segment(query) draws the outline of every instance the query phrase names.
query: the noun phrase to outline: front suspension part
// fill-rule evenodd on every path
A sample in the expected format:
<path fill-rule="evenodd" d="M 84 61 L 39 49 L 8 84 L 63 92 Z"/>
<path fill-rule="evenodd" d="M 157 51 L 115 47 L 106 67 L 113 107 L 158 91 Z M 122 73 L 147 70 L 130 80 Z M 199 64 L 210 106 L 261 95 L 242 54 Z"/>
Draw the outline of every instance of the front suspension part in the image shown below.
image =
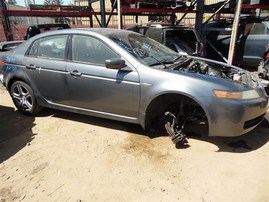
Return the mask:
<path fill-rule="evenodd" d="M 165 124 L 165 128 L 167 132 L 171 138 L 171 139 L 175 145 L 183 145 L 188 142 L 186 138 L 186 136 L 183 132 L 184 127 L 187 121 L 187 119 L 185 119 L 185 120 L 181 127 L 178 125 L 178 121 L 174 114 L 170 113 L 172 112 L 166 111 L 165 114 L 171 121 L 168 120 Z"/>

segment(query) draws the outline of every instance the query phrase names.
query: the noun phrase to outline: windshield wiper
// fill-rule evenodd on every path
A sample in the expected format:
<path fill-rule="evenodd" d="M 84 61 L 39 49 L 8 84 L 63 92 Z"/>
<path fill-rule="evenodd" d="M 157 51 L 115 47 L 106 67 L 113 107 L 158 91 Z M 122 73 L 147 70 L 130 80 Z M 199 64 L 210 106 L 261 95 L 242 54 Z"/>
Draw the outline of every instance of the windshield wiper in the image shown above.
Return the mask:
<path fill-rule="evenodd" d="M 160 64 L 164 66 L 164 68 L 167 68 L 166 64 L 169 64 L 164 61 L 161 61 L 154 57 L 155 56 L 149 56 L 152 58 L 158 62 L 156 63 L 151 64 L 148 66 L 152 66 L 159 65 Z"/>
<path fill-rule="evenodd" d="M 185 59 L 186 57 L 182 55 L 181 55 L 177 57 L 172 61 L 174 62 L 178 61 L 179 59 L 183 59 L 181 61 Z"/>

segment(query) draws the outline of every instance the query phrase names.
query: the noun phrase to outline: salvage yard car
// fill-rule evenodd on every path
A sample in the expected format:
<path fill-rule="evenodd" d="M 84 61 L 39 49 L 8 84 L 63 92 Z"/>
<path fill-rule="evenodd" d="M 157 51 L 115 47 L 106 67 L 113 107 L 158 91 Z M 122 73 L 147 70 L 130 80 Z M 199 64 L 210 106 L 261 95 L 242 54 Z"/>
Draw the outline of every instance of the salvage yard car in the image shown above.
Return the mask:
<path fill-rule="evenodd" d="M 29 26 L 27 29 L 26 34 L 24 37 L 24 40 L 26 40 L 36 35 L 47 31 L 58 30 L 64 29 L 68 29 L 71 27 L 67 24 L 63 24 L 59 23 L 60 24 L 41 24 Z"/>
<path fill-rule="evenodd" d="M 169 134 L 175 144 L 184 143 L 185 136 L 184 127 L 190 123 L 206 125 L 209 136 L 239 136 L 255 128 L 263 119 L 268 107 L 268 99 L 258 78 L 245 70 L 212 60 L 179 54 L 152 39 L 131 31 L 99 28 L 89 29 L 68 29 L 48 32 L 32 37 L 12 51 L 2 54 L 0 61 L 0 68 L 1 80 L 9 92 L 17 109 L 24 114 L 32 115 L 40 111 L 43 107 L 47 107 L 121 121 L 139 124 L 146 129 L 157 123 L 162 124 Z"/>
<path fill-rule="evenodd" d="M 195 29 L 188 27 L 178 26 L 174 26 L 158 24 L 151 24 L 149 25 L 145 25 L 139 26 L 137 25 L 133 27 L 129 28 L 129 30 L 134 31 L 140 33 L 157 41 L 165 45 L 175 51 L 181 54 L 187 54 L 195 56 L 204 56 L 205 52 L 205 47 Z"/>
<path fill-rule="evenodd" d="M 251 68 L 257 70 L 260 62 L 263 58 L 266 46 L 269 42 L 269 18 L 264 17 L 248 16 L 242 16 L 239 21 L 238 34 L 236 42 L 234 60 L 233 64 L 242 66 L 243 67 Z M 226 58 L 228 58 L 229 48 L 231 36 L 231 32 L 233 24 L 233 19 L 224 19 L 217 21 L 211 21 L 204 25 L 203 29 L 206 37 L 209 42 Z M 207 50 L 208 58 L 220 60 L 221 62 L 222 58 L 212 48 L 208 43 Z"/>
<path fill-rule="evenodd" d="M 9 51 L 15 48 L 19 45 L 25 41 L 19 40 L 17 41 L 12 41 L 0 42 L 0 52 Z"/>

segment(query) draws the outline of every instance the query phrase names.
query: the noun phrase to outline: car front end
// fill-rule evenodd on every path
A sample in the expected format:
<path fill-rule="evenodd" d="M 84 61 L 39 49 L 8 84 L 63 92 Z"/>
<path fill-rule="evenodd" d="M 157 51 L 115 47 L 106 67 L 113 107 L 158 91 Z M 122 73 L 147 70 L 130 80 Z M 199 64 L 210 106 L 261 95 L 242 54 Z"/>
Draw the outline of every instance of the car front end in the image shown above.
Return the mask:
<path fill-rule="evenodd" d="M 200 68 L 203 69 L 202 75 L 210 77 L 217 80 L 209 85 L 205 84 L 204 89 L 201 81 L 200 90 L 205 92 L 205 95 L 197 95 L 197 99 L 206 112 L 209 127 L 208 132 L 208 136 L 224 136 L 229 137 L 242 135 L 252 130 L 260 123 L 261 123 L 268 109 L 268 98 L 265 92 L 264 87 L 259 78 L 254 74 L 240 68 L 222 63 L 210 60 L 198 58 L 193 58 L 201 65 Z M 188 66 L 189 71 L 195 72 L 194 67 Z M 211 91 L 212 93 L 206 93 L 207 91 Z"/>
<path fill-rule="evenodd" d="M 225 91 L 215 90 L 215 98 L 209 97 L 202 98 L 202 102 L 207 105 L 208 112 L 209 132 L 209 136 L 224 136 L 229 137 L 242 135 L 252 130 L 260 123 L 261 123 L 267 111 L 268 107 L 268 98 L 266 97 L 262 88 L 259 88 L 254 90 L 229 92 Z"/>

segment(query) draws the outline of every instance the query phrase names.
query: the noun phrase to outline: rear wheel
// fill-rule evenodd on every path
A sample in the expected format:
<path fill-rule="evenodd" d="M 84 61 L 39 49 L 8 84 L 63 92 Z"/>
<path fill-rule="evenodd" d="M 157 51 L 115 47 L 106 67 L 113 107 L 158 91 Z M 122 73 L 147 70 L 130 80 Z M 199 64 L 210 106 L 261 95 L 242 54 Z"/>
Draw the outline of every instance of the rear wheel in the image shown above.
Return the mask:
<path fill-rule="evenodd" d="M 36 113 L 40 111 L 43 108 L 41 107 L 40 107 L 36 100 L 32 89 L 29 85 L 24 82 L 20 81 L 17 81 L 13 83 L 10 90 L 10 94 L 15 105 L 20 112 L 27 115 L 31 115 Z"/>

